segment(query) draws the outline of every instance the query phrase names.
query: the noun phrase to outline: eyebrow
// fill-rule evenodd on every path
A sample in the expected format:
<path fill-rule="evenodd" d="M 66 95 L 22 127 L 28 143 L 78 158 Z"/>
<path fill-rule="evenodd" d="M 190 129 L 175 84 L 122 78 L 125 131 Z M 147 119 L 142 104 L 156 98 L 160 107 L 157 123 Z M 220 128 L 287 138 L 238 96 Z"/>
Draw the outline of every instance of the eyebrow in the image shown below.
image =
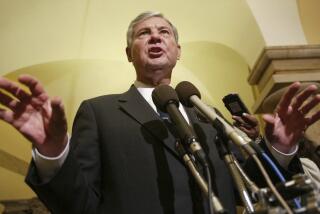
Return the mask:
<path fill-rule="evenodd" d="M 149 27 L 144 27 L 135 32 L 136 33 L 146 30 L 149 30 L 151 28 Z"/>
<path fill-rule="evenodd" d="M 146 30 L 150 30 L 151 27 L 147 27 L 149 26 L 145 27 L 144 27 L 133 33 L 136 34 L 137 34 L 142 31 Z M 171 31 L 172 31 L 170 27 L 166 26 L 159 26 L 161 27 L 157 27 L 157 30 L 167 29 Z"/>
<path fill-rule="evenodd" d="M 159 30 L 166 29 L 171 30 L 171 28 L 166 26 L 161 26 L 157 29 Z"/>

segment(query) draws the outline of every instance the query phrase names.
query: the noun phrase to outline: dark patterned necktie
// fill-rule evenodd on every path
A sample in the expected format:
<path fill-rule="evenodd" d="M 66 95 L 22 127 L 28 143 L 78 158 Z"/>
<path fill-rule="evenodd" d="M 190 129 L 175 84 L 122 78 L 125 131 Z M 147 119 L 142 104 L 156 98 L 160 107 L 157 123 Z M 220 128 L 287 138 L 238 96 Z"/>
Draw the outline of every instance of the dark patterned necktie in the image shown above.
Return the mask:
<path fill-rule="evenodd" d="M 178 132 L 174 123 L 171 119 L 168 113 L 164 112 L 159 109 L 157 109 L 157 110 L 159 114 L 159 116 L 162 120 L 168 129 L 170 133 L 174 136 L 176 137 L 174 138 L 179 138 Z"/>
<path fill-rule="evenodd" d="M 171 123 L 171 120 L 168 113 L 164 112 L 159 109 L 157 109 L 157 113 L 158 112 L 160 117 L 163 121 L 167 121 Z"/>

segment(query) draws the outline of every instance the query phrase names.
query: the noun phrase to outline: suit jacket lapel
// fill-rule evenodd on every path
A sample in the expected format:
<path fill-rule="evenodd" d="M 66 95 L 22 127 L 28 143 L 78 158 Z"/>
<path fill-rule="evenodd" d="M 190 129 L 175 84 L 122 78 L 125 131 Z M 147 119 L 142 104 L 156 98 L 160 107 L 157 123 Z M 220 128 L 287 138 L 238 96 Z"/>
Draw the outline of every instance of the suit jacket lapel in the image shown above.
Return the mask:
<path fill-rule="evenodd" d="M 119 100 L 119 105 L 121 109 L 129 115 L 140 124 L 156 138 L 161 141 L 170 152 L 176 156 L 178 156 L 175 150 L 174 145 L 176 141 L 175 137 L 170 133 L 164 123 L 153 109 L 141 95 L 136 88 L 132 85 L 129 90 L 120 96 Z"/>

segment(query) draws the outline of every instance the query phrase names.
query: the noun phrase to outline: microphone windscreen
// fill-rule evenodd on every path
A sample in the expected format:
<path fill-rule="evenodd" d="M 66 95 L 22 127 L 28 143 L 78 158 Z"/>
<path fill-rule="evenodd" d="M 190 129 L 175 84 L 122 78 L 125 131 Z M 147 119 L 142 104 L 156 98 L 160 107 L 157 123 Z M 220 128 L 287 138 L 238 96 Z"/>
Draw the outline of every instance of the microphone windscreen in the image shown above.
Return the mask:
<path fill-rule="evenodd" d="M 190 101 L 190 97 L 193 95 L 195 95 L 200 99 L 201 99 L 201 95 L 198 89 L 191 83 L 187 81 L 182 81 L 177 85 L 175 89 L 178 95 L 180 102 L 185 106 L 189 107 L 193 107 L 193 105 Z"/>
<path fill-rule="evenodd" d="M 164 112 L 167 112 L 166 108 L 168 104 L 174 103 L 178 108 L 179 106 L 179 100 L 176 92 L 171 86 L 167 85 L 159 85 L 154 89 L 152 93 L 152 97 L 153 101 L 157 108 Z"/>

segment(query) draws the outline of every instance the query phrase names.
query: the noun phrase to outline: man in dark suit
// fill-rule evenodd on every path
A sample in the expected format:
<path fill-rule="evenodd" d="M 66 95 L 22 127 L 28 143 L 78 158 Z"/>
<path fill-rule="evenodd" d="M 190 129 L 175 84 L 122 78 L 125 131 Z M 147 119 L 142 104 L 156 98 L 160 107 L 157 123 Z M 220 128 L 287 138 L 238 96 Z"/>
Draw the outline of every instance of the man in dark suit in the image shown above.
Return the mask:
<path fill-rule="evenodd" d="M 127 35 L 127 46 L 126 51 L 128 59 L 135 67 L 137 79 L 132 87 L 123 94 L 102 96 L 82 102 L 75 119 L 71 140 L 68 140 L 66 120 L 62 103 L 58 98 L 50 99 L 39 82 L 30 76 L 19 76 L 19 81 L 30 88 L 31 94 L 21 89 L 18 85 L 3 78 L 0 79 L 0 87 L 17 99 L 0 92 L 0 102 L 9 109 L 0 109 L 0 118 L 11 124 L 34 144 L 33 158 L 26 181 L 53 213 L 177 213 L 205 213 L 207 209 L 200 193 L 194 182 L 175 151 L 174 146 L 176 139 L 175 132 L 161 120 L 151 99 L 151 93 L 154 87 L 161 84 L 170 84 L 172 70 L 180 56 L 180 48 L 177 31 L 173 25 L 159 13 L 146 12 L 141 14 L 130 24 Z M 296 139 L 305 128 L 320 117 L 320 112 L 309 118 L 303 116 L 318 102 L 317 98 L 306 107 L 300 110 L 299 102 L 309 96 L 314 90 L 313 86 L 301 95 L 297 95 L 297 102 L 292 110 L 289 100 L 294 96 L 300 83 L 294 83 L 280 104 L 278 114 L 266 116 L 267 130 L 273 145 L 286 151 L 296 146 Z M 215 144 L 216 130 L 198 116 L 194 110 L 180 107 L 180 111 L 194 128 L 208 156 L 214 184 L 214 188 L 226 209 L 231 213 L 235 213 L 235 205 L 231 180 L 226 168 L 219 156 Z M 291 127 L 287 124 L 296 117 L 302 122 L 297 127 Z"/>

